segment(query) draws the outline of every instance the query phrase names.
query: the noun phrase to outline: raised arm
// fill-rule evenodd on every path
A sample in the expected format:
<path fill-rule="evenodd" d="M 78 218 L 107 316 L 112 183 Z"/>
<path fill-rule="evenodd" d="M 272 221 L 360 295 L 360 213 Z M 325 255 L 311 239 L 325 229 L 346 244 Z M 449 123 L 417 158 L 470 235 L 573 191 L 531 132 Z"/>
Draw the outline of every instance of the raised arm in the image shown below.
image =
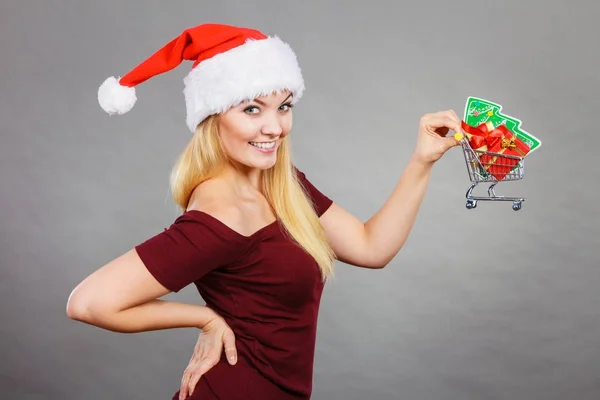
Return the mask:
<path fill-rule="evenodd" d="M 450 129 L 460 133 L 460 120 L 453 110 L 424 115 L 421 120 L 417 140 L 417 144 L 413 154 L 391 195 L 374 216 L 364 223 L 335 203 L 320 217 L 330 243 L 339 260 L 348 264 L 368 268 L 383 268 L 392 260 L 407 240 L 426 192 L 434 163 L 448 150 L 459 143 L 452 137 L 445 137 Z"/>

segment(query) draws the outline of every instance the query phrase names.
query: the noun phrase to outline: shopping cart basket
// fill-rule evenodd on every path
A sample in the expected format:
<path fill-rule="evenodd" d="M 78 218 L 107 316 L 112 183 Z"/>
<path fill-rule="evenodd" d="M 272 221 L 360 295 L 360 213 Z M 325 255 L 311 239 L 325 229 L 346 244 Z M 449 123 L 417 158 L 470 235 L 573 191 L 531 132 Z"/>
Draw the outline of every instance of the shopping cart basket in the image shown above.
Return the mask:
<path fill-rule="evenodd" d="M 495 194 L 494 188 L 499 182 L 519 180 L 523 178 L 524 170 L 524 158 L 522 157 L 472 149 L 466 137 L 460 133 L 455 136 L 460 141 L 463 151 L 470 179 L 472 183 L 466 193 L 466 209 L 475 209 L 478 201 L 512 201 L 512 206 L 513 210 L 517 211 L 521 209 L 521 204 L 525 199 L 521 197 L 507 197 Z M 479 183 L 491 183 L 487 191 L 488 196 L 473 196 L 472 192 Z M 502 176 L 499 180 L 497 176 Z"/>

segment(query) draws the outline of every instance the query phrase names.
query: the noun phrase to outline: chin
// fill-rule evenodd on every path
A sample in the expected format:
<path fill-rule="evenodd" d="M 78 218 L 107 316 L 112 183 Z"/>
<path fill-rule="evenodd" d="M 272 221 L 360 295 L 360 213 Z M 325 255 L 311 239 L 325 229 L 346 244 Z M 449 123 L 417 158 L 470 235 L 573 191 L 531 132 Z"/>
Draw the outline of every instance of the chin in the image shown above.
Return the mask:
<path fill-rule="evenodd" d="M 268 170 L 274 167 L 277 161 L 277 150 L 269 154 L 256 154 L 253 149 L 251 153 L 239 154 L 239 158 L 233 157 L 231 158 L 236 159 L 236 163 L 251 169 Z"/>
<path fill-rule="evenodd" d="M 276 160 L 271 161 L 273 162 L 269 162 L 261 163 L 254 167 L 262 170 L 268 170 L 274 167 L 276 163 Z"/>
<path fill-rule="evenodd" d="M 244 167 L 249 169 L 268 170 L 274 167 L 276 163 L 276 159 L 274 157 L 273 160 L 264 160 L 261 162 L 256 162 L 256 160 L 237 160 L 237 164 Z"/>

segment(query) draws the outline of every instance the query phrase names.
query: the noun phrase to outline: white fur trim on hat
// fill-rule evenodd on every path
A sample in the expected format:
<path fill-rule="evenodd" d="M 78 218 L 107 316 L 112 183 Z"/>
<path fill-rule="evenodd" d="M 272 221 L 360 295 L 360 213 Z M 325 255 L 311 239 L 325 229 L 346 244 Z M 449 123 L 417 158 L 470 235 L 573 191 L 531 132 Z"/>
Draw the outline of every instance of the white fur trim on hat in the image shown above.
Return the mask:
<path fill-rule="evenodd" d="M 137 99 L 135 92 L 135 88 L 131 87 L 127 87 L 120 84 L 115 77 L 108 77 L 98 89 L 98 100 L 101 107 L 109 114 L 123 114 L 131 110 Z"/>
<path fill-rule="evenodd" d="M 282 90 L 288 90 L 293 93 L 293 103 L 297 102 L 301 98 L 305 88 L 300 68 L 297 61 L 296 56 L 290 46 L 277 37 L 270 37 L 262 40 L 250 40 L 242 45 L 203 61 L 198 64 L 184 79 L 184 94 L 187 112 L 186 122 L 190 130 L 194 132 L 198 124 L 212 114 L 222 113 L 241 102 Z"/>

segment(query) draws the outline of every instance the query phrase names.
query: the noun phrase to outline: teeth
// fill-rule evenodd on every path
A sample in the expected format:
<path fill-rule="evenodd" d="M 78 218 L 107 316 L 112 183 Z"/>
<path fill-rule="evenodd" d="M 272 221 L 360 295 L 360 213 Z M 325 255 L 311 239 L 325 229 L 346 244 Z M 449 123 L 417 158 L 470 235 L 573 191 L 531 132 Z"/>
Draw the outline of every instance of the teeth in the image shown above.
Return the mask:
<path fill-rule="evenodd" d="M 254 142 L 250 142 L 250 144 L 256 147 L 266 149 L 274 148 L 275 142 L 261 143 Z"/>

